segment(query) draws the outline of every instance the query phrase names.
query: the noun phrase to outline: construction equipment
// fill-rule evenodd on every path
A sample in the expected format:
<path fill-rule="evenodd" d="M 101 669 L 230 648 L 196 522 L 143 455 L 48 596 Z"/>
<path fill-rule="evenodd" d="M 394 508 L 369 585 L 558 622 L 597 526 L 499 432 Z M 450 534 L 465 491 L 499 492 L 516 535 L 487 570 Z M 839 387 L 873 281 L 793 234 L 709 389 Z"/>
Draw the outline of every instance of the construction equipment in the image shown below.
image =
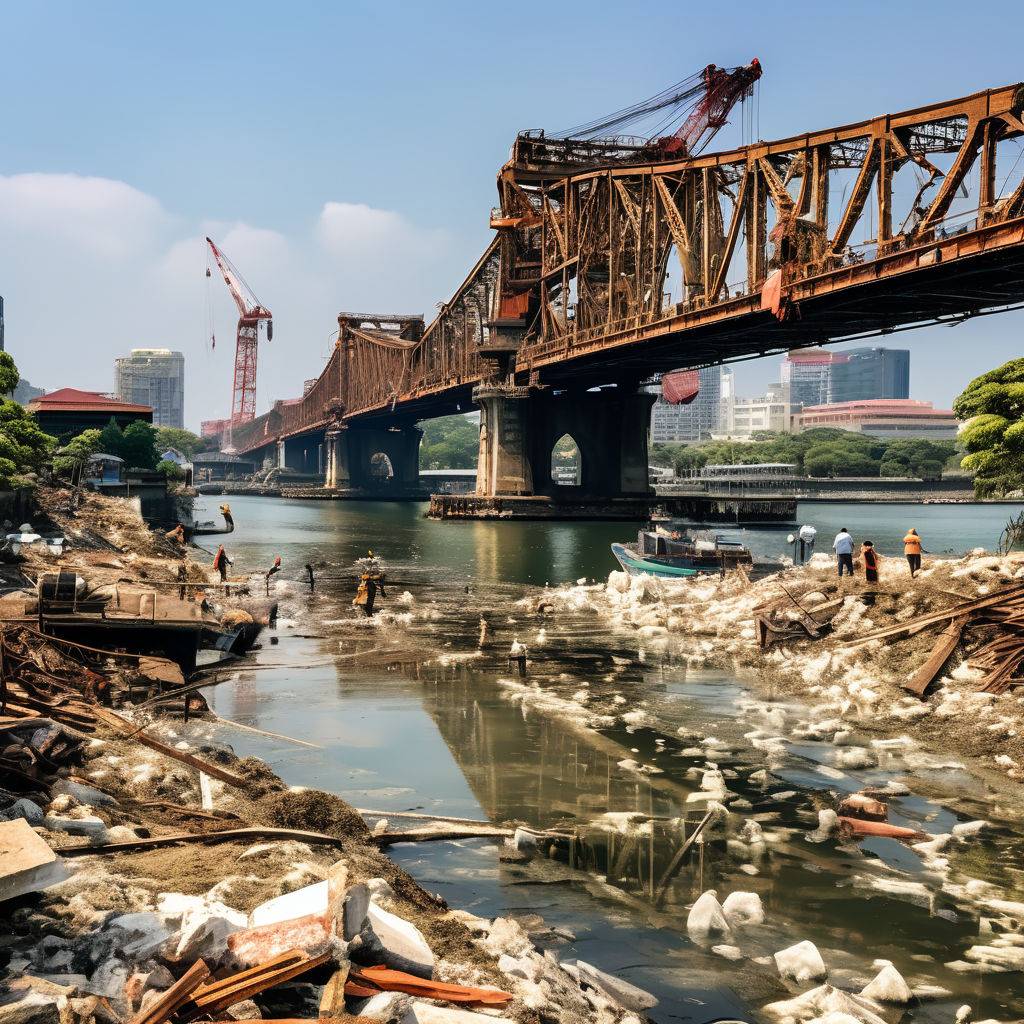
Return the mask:
<path fill-rule="evenodd" d="M 517 138 L 510 163 L 515 167 L 532 170 L 651 162 L 664 159 L 693 157 L 703 150 L 726 123 L 735 103 L 750 97 L 763 72 L 760 62 L 755 58 L 748 66 L 725 68 L 710 63 L 701 71 L 647 99 L 601 118 L 549 135 L 543 130 L 522 131 Z M 634 128 L 635 135 L 621 134 L 625 128 Z M 663 134 L 676 124 L 677 128 L 670 134 Z"/>
<path fill-rule="evenodd" d="M 252 421 L 255 416 L 256 381 L 259 327 L 265 321 L 267 341 L 271 341 L 273 334 L 272 312 L 260 303 L 237 269 L 208 236 L 206 241 L 240 314 L 237 326 L 236 346 L 233 381 L 232 409 L 228 425 L 228 439 L 224 451 L 231 451 L 230 431 L 235 425 Z M 208 266 L 206 273 L 210 278 L 211 272 Z"/>

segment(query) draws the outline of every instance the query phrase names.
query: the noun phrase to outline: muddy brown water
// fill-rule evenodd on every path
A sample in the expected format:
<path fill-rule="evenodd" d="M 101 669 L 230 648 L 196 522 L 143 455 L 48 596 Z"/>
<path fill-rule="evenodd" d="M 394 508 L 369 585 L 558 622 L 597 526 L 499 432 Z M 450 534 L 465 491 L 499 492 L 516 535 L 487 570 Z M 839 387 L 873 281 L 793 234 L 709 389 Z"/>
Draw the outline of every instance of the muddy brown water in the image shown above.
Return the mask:
<path fill-rule="evenodd" d="M 247 667 L 205 691 L 215 711 L 226 718 L 314 743 L 313 749 L 218 726 L 218 735 L 241 753 L 263 756 L 287 782 L 335 791 L 356 806 L 514 821 L 577 833 L 579 839 L 527 864 L 501 862 L 493 842 L 480 840 L 397 846 L 392 855 L 427 888 L 480 915 L 541 916 L 557 933 L 538 937 L 561 957 L 579 957 L 653 991 L 661 999 L 652 1020 L 702 1022 L 725 1016 L 758 1017 L 760 1005 L 786 994 L 772 966 L 755 960 L 806 938 L 818 945 L 835 981 L 847 988 L 874 976 L 873 959 L 890 959 L 912 984 L 946 991 L 907 1010 L 905 1020 L 950 1021 L 960 1004 L 971 1003 L 976 1019 L 1024 1014 L 1024 975 L 949 969 L 973 944 L 986 943 L 977 911 L 943 890 L 943 883 L 982 879 L 1006 899 L 1024 900 L 1024 830 L 1019 803 L 997 797 L 952 758 L 916 751 L 883 753 L 876 768 L 837 771 L 831 744 L 792 740 L 764 786 L 751 774 L 765 767 L 765 756 L 744 735 L 766 724 L 745 702 L 769 698 L 757 679 L 719 671 L 695 671 L 673 656 L 644 650 L 634 633 L 603 624 L 590 613 L 536 617 L 530 608 L 542 585 L 605 577 L 615 566 L 607 546 L 632 534 L 632 524 L 431 523 L 414 504 L 304 502 L 234 498 L 237 532 L 228 540 L 238 571 L 256 570 L 283 556 L 282 624 Z M 915 525 L 933 553 L 993 545 L 1012 508 L 1004 506 L 809 505 L 799 511 L 828 541 L 840 525 L 894 555 L 906 526 Z M 890 798 L 891 820 L 940 835 L 958 822 L 982 818 L 992 823 L 983 840 L 954 846 L 944 872 L 893 840 L 809 842 L 818 808 L 833 805 L 837 794 L 893 783 L 905 785 L 907 794 Z M 707 888 L 758 892 L 765 906 L 766 924 L 736 937 L 744 959 L 730 962 L 686 934 L 687 906 Z M 673 876 L 665 877 L 682 836 L 701 817 L 700 803 L 687 802 L 709 758 L 719 765 L 741 803 L 728 828 L 710 833 Z M 384 615 L 371 624 L 353 613 L 354 562 L 371 548 L 386 561 L 389 582 Z M 655 819 L 649 835 L 632 838 L 599 826 L 609 811 Z M 784 553 L 786 530 L 768 529 L 739 533 L 764 558 Z M 515 637 L 529 645 L 533 662 L 524 689 L 505 660 Z M 738 839 L 747 818 L 758 820 L 771 840 L 763 857 Z M 584 690 L 588 709 L 606 717 L 590 727 L 569 713 Z M 617 717 L 642 703 L 648 715 L 633 729 Z M 311 595 L 301 566 L 315 561 L 319 582 Z M 620 764 L 629 759 L 661 770 L 643 776 Z M 489 622 L 483 654 L 477 657 L 481 615 Z M 781 702 L 790 726 L 806 710 Z"/>

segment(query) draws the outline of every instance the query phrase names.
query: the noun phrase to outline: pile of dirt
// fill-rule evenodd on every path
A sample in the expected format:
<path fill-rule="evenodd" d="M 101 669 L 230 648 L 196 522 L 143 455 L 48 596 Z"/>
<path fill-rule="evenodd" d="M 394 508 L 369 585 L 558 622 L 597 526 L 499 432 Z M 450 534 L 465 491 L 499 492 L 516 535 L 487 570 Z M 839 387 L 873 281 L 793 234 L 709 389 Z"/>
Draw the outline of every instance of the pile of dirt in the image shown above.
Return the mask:
<path fill-rule="evenodd" d="M 342 838 L 361 838 L 369 835 L 369 830 L 361 817 L 349 804 L 339 797 L 319 790 L 304 790 L 299 792 L 287 791 L 271 795 L 263 799 L 260 804 L 261 818 L 268 825 L 319 832 Z"/>

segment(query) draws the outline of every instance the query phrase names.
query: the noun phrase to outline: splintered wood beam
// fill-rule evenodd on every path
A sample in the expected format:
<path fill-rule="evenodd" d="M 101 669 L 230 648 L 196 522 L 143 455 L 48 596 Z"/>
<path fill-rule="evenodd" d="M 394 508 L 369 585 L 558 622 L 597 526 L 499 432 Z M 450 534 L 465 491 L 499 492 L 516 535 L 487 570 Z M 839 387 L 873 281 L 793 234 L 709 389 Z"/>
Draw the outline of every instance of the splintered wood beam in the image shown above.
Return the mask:
<path fill-rule="evenodd" d="M 946 663 L 960 641 L 970 616 L 964 615 L 953 619 L 941 633 L 928 659 L 903 685 L 904 689 L 918 696 L 922 696 Z"/>

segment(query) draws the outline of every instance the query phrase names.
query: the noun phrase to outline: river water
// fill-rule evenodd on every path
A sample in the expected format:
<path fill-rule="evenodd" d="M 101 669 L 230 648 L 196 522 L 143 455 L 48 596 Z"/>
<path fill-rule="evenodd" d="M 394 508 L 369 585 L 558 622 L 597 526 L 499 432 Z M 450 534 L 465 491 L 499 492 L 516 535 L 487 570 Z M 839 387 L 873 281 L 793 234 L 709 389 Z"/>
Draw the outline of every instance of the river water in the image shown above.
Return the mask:
<path fill-rule="evenodd" d="M 807 937 L 819 947 L 837 982 L 847 986 L 874 976 L 873 959 L 890 959 L 914 986 L 932 986 L 936 992 L 909 1012 L 916 1021 L 949 1021 L 964 1001 L 975 1007 L 975 1019 L 1024 1014 L 1023 976 L 948 965 L 979 940 L 979 917 L 958 904 L 946 882 L 980 878 L 1006 899 L 1024 900 L 1024 830 L 1019 803 L 994 799 L 984 784 L 950 759 L 892 751 L 871 769 L 837 771 L 831 745 L 809 741 L 791 745 L 767 787 L 750 778 L 765 760 L 743 735 L 762 724 L 751 701 L 769 697 L 754 678 L 690 669 L 672 658 L 642 650 L 636 635 L 582 614 L 536 615 L 540 588 L 585 578 L 603 581 L 615 567 L 608 544 L 634 536 L 634 523 L 437 523 L 423 519 L 424 505 L 232 498 L 237 529 L 227 545 L 237 572 L 258 571 L 282 555 L 281 621 L 252 664 L 204 691 L 214 710 L 225 718 L 316 744 L 313 748 L 224 728 L 223 736 L 239 753 L 263 756 L 288 783 L 332 790 L 360 808 L 422 811 L 579 832 L 580 841 L 526 864 L 502 862 L 492 841 L 474 840 L 393 847 L 392 855 L 428 889 L 481 916 L 538 914 L 563 934 L 540 938 L 562 957 L 579 957 L 652 991 L 661 999 L 652 1020 L 702 1022 L 728 1015 L 756 1018 L 758 1006 L 783 995 L 774 968 L 755 960 Z M 800 506 L 799 521 L 814 523 L 826 548 L 840 525 L 894 556 L 906 527 L 915 526 L 932 554 L 993 547 L 1014 506 L 807 504 Z M 959 821 L 987 819 L 986 839 L 951 853 L 946 873 L 891 839 L 844 845 L 808 842 L 820 806 L 831 806 L 835 794 L 894 783 L 908 790 L 890 800 L 890 820 L 939 835 Z M 739 941 L 745 959 L 731 962 L 687 937 L 685 908 L 707 888 L 758 892 L 765 906 L 767 924 Z M 718 764 L 748 817 L 761 822 L 769 844 L 747 846 L 739 834 L 708 839 L 672 873 L 673 851 L 702 815 L 701 803 L 688 802 L 710 757 Z M 356 561 L 371 549 L 385 561 L 389 578 L 383 614 L 368 622 L 352 611 Z M 648 715 L 634 727 L 610 718 L 595 730 L 566 712 L 582 687 L 601 708 L 626 710 L 642 701 Z M 731 531 L 766 559 L 786 554 L 786 528 Z M 517 637 L 531 646 L 530 678 L 519 684 L 507 663 L 508 646 Z M 652 825 L 637 834 L 607 812 L 642 814 Z M 658 767 L 661 773 L 644 777 L 620 764 L 630 759 Z M 316 563 L 318 584 L 310 594 L 302 566 Z"/>

